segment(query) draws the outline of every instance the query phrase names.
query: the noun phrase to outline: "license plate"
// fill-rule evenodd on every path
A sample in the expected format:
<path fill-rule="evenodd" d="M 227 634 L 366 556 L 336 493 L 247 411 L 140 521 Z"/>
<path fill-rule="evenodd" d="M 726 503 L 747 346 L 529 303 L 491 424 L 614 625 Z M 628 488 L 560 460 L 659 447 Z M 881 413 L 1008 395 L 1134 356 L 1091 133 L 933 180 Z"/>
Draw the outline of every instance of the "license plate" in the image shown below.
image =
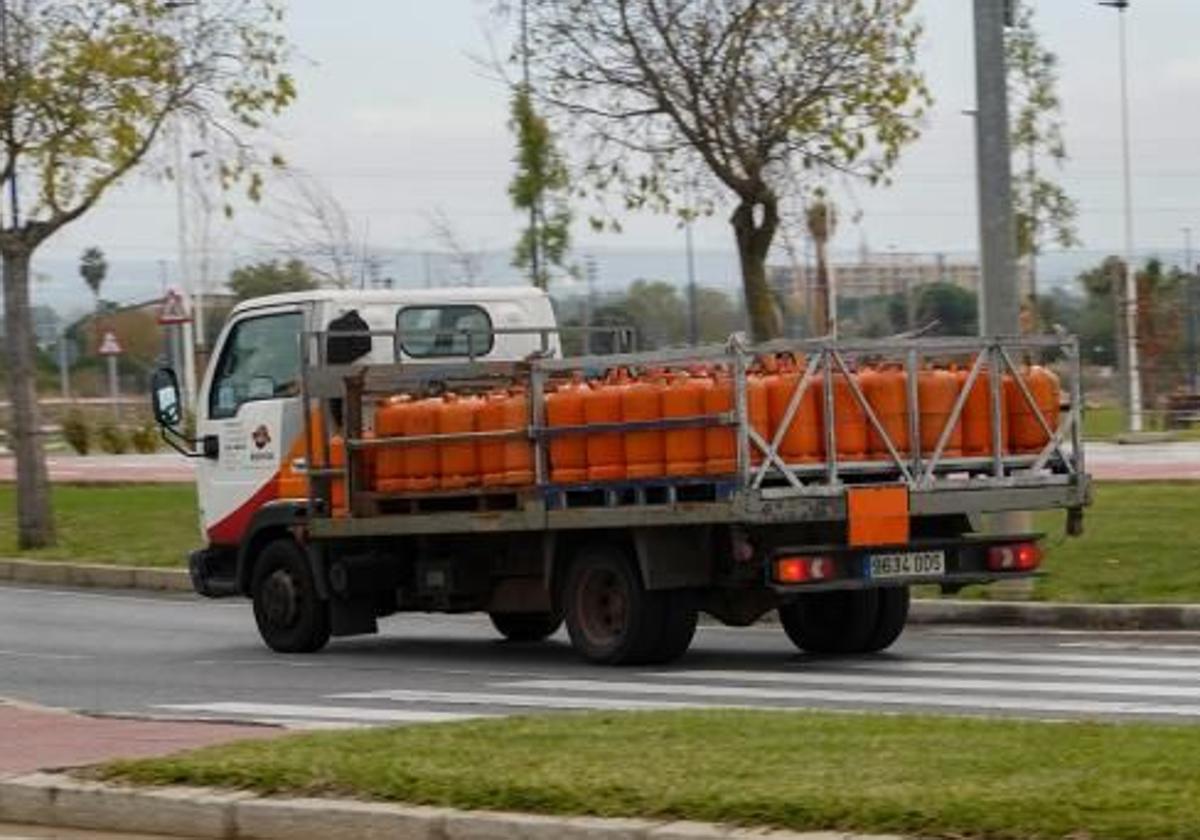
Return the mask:
<path fill-rule="evenodd" d="M 873 555 L 868 558 L 866 573 L 872 579 L 877 579 L 939 577 L 945 574 L 945 551 L 924 551 Z"/>

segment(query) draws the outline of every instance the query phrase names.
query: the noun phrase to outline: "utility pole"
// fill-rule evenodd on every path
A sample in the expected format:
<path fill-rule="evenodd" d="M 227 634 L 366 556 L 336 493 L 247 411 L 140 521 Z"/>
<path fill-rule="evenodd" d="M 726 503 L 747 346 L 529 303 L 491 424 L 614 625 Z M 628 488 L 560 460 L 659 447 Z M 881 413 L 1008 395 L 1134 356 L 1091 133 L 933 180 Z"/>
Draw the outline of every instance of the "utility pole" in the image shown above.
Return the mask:
<path fill-rule="evenodd" d="M 1185 294 L 1185 316 L 1187 320 L 1187 359 L 1189 392 L 1193 394 L 1197 393 L 1197 334 L 1196 311 L 1196 277 L 1197 267 L 1193 262 L 1193 231 L 1191 227 L 1183 227 L 1185 241 L 1184 273 L 1183 278 Z"/>
<path fill-rule="evenodd" d="M 694 250 L 694 214 L 690 206 L 694 199 L 695 184 L 693 180 L 689 185 L 687 201 L 689 205 L 685 229 L 686 247 L 686 263 L 688 286 L 689 327 L 689 344 L 696 347 L 699 343 L 698 304 L 698 292 L 696 282 L 695 255 Z"/>
<path fill-rule="evenodd" d="M 1013 202 L 1011 152 L 1005 47 L 1005 29 L 1011 14 L 1010 0 L 974 0 L 977 103 L 976 122 L 978 185 L 980 212 L 982 283 L 980 329 L 984 336 L 1019 334 L 1019 307 L 1016 271 L 1016 235 Z"/>
<path fill-rule="evenodd" d="M 1130 432 L 1137 433 L 1143 431 L 1143 415 L 1138 326 L 1138 296 L 1135 257 L 1131 163 L 1126 15 L 1130 0 L 1099 0 L 1101 5 L 1117 9 L 1119 25 L 1119 58 L 1124 198 L 1124 242 L 1125 260 L 1124 299 L 1122 312 L 1125 336 L 1124 366 L 1128 397 L 1128 424 Z"/>

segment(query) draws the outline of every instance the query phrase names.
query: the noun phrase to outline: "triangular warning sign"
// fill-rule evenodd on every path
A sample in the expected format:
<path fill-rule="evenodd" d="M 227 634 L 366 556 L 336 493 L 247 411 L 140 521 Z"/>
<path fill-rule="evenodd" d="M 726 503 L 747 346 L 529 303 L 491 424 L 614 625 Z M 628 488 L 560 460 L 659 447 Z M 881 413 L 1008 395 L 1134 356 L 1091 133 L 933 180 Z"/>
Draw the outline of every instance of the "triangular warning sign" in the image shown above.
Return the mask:
<path fill-rule="evenodd" d="M 123 349 L 115 333 L 111 331 L 107 331 L 104 335 L 98 350 L 99 354 L 105 356 L 113 356 L 123 354 Z"/>
<path fill-rule="evenodd" d="M 191 318 L 181 293 L 176 289 L 168 289 L 159 310 L 157 322 L 162 325 L 187 323 Z"/>

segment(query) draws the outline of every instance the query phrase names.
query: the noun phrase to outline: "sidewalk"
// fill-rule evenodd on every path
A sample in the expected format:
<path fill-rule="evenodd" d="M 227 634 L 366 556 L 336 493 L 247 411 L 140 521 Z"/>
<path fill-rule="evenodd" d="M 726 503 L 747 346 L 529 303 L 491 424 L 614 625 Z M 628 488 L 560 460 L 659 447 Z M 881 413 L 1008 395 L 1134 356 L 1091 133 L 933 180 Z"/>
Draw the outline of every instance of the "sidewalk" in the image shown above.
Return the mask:
<path fill-rule="evenodd" d="M 91 717 L 0 700 L 0 777 L 19 774 L 87 765 L 118 758 L 137 758 L 162 756 L 182 750 L 209 746 L 238 740 L 279 737 L 285 730 L 264 726 L 181 722 Z"/>
<path fill-rule="evenodd" d="M 81 456 L 66 454 L 47 455 L 47 464 L 51 482 L 108 484 L 117 483 L 193 483 L 195 475 L 193 462 L 173 452 L 152 454 L 100 455 Z M 8 452 L 0 452 L 0 482 L 15 481 L 15 460 Z"/>

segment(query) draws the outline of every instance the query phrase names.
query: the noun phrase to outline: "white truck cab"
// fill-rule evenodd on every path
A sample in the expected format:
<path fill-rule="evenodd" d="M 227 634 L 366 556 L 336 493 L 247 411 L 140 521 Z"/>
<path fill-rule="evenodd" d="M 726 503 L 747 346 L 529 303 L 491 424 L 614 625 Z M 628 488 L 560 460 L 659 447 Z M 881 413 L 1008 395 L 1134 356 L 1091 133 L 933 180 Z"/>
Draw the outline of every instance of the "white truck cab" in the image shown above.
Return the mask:
<path fill-rule="evenodd" d="M 475 360 L 515 361 L 536 354 L 556 356 L 561 354 L 554 312 L 548 294 L 533 287 L 377 291 L 321 290 L 275 295 L 245 301 L 235 308 L 218 340 L 195 402 L 196 437 L 203 442 L 206 457 L 200 458 L 197 474 L 201 527 L 208 546 L 237 547 L 257 510 L 279 498 L 286 473 L 303 466 L 304 420 L 301 392 L 302 334 L 339 329 L 390 333 L 372 337 L 369 351 L 354 358 L 364 363 L 407 362 L 418 364 Z"/>

